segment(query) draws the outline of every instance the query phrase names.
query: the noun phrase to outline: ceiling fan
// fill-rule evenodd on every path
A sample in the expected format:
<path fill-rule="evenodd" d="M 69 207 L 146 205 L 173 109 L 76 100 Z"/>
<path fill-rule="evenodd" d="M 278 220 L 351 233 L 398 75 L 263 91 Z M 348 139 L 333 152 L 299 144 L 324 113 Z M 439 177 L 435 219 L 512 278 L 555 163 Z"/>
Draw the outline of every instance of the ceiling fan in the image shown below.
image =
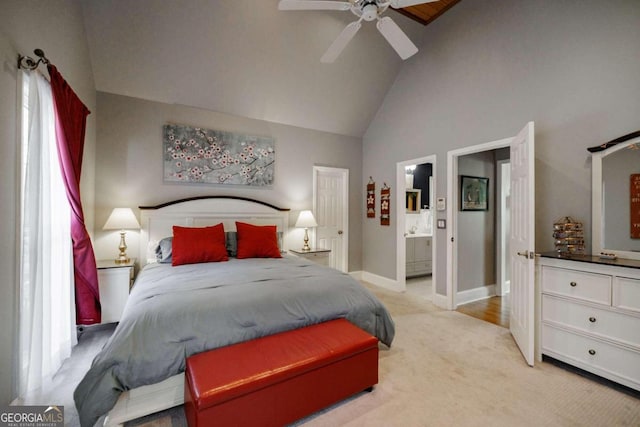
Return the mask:
<path fill-rule="evenodd" d="M 320 0 L 280 0 L 278 10 L 329 10 L 350 11 L 359 18 L 357 21 L 351 22 L 331 45 L 321 58 L 321 63 L 333 63 L 349 42 L 355 35 L 361 27 L 361 20 L 370 21 L 377 20 L 376 27 L 403 60 L 409 58 L 419 50 L 394 21 L 389 17 L 380 17 L 389 7 L 396 9 L 421 4 L 433 2 L 438 0 L 354 0 L 342 1 Z"/>

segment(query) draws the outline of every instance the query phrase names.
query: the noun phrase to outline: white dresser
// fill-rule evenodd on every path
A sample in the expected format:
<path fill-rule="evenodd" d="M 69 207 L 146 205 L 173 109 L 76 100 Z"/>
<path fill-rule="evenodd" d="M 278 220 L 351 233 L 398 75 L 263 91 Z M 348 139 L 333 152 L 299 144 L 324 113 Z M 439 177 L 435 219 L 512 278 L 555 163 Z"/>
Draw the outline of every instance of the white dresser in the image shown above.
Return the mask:
<path fill-rule="evenodd" d="M 540 350 L 542 354 L 572 365 L 640 391 L 640 261 L 624 260 L 609 261 L 589 256 L 572 256 L 570 260 L 543 254 L 539 259 L 539 287 L 541 295 L 540 320 Z"/>

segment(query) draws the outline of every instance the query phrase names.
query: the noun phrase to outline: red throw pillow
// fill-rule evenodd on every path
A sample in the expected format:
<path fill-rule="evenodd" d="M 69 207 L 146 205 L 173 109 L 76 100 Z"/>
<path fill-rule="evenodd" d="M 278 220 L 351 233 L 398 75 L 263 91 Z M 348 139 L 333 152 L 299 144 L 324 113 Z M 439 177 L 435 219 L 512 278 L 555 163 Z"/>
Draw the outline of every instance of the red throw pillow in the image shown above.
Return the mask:
<path fill-rule="evenodd" d="M 199 263 L 225 261 L 229 260 L 225 244 L 224 225 L 221 223 L 214 226 L 199 228 L 191 228 L 187 227 L 173 226 L 172 255 L 172 266 Z"/>
<path fill-rule="evenodd" d="M 237 238 L 237 253 L 236 257 L 239 259 L 246 258 L 282 258 L 278 245 L 276 229 L 276 225 L 258 226 L 240 222 L 236 222 Z"/>

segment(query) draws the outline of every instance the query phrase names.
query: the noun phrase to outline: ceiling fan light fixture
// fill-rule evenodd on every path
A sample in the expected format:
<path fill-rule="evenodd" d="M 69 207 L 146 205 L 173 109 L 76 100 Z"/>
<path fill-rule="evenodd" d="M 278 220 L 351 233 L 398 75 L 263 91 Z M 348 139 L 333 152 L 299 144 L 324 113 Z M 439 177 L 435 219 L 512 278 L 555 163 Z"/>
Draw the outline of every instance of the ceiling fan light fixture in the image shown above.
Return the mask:
<path fill-rule="evenodd" d="M 371 4 L 366 4 L 362 9 L 362 13 L 361 18 L 369 22 L 374 20 L 378 18 L 378 7 L 376 4 L 370 3 Z"/>

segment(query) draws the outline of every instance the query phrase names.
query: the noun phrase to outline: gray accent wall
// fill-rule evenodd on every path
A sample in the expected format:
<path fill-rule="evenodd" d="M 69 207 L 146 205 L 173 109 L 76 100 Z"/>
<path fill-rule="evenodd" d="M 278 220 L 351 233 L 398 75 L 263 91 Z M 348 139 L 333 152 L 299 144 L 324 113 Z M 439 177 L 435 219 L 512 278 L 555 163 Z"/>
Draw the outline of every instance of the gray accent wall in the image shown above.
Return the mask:
<path fill-rule="evenodd" d="M 637 130 L 640 107 L 640 3 L 636 0 L 614 0 L 605 2 L 593 0 L 476 0 L 461 2 L 426 28 L 418 54 L 406 61 L 364 136 L 363 177 L 373 176 L 377 183 L 394 182 L 397 162 L 433 154 L 437 156 L 437 198 L 447 195 L 447 151 L 515 136 L 529 120 L 535 122 L 536 154 L 536 251 L 553 249 L 552 223 L 567 214 L 584 222 L 586 230 L 590 230 L 591 163 L 586 148 Z M 396 213 L 392 212 L 391 227 L 382 227 L 373 221 L 365 221 L 363 231 L 363 270 L 396 280 Z M 437 268 L 434 280 L 437 294 L 446 295 L 447 250 L 446 230 L 437 230 Z M 437 212 L 436 218 L 446 218 L 446 212 Z"/>
<path fill-rule="evenodd" d="M 33 56 L 34 48 L 41 48 L 58 69 L 92 113 L 88 118 L 83 161 L 81 193 L 87 227 L 91 233 L 93 229 L 94 180 L 95 160 L 95 92 L 81 10 L 78 2 L 73 0 L 29 1 L 3 1 L 0 16 L 0 56 L 2 63 L 0 74 L 0 197 L 0 239 L 4 249 L 0 258 L 0 325 L 0 405 L 6 405 L 17 397 L 18 341 L 18 273 L 17 269 L 19 201 L 19 169 L 18 84 L 17 53 Z M 46 68 L 41 66 L 43 73 L 47 74 Z"/>
<path fill-rule="evenodd" d="M 363 214 L 362 181 L 362 140 L 358 138 L 301 128 L 199 109 L 98 92 L 97 158 L 96 177 L 96 235 L 95 242 L 97 257 L 107 259 L 116 256 L 119 237 L 118 232 L 103 232 L 101 228 L 114 207 L 132 207 L 137 214 L 139 205 L 154 205 L 176 199 L 205 195 L 232 195 L 254 198 L 281 207 L 291 209 L 290 227 L 295 223 L 299 210 L 313 208 L 313 165 L 344 168 L 349 170 L 349 271 L 361 270 L 361 246 L 362 238 L 361 219 Z M 233 185 L 163 183 L 162 126 L 167 123 L 173 123 L 260 136 L 270 136 L 275 139 L 276 161 L 274 184 L 264 188 Z M 130 231 L 127 235 L 128 252 L 130 256 L 138 256 L 138 234 Z M 302 243 L 302 231 L 293 229 L 291 233 L 298 233 Z"/>

